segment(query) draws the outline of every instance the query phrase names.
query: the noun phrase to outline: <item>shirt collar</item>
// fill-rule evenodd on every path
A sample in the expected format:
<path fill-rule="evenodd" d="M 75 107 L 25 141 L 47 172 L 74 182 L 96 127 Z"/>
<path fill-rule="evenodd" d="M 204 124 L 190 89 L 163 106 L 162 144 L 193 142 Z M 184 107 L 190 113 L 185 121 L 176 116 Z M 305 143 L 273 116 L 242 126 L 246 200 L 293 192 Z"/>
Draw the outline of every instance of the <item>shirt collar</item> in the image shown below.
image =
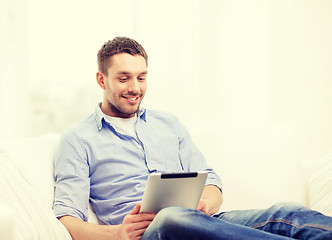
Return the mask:
<path fill-rule="evenodd" d="M 140 107 L 138 111 L 138 118 L 140 118 L 146 122 L 146 109 Z"/>
<path fill-rule="evenodd" d="M 105 114 L 101 111 L 101 103 L 99 103 L 95 108 L 94 115 L 93 113 L 97 126 L 98 130 L 101 130 L 103 126 L 103 121 L 105 121 L 104 118 Z M 138 118 L 140 118 L 146 122 L 146 109 L 140 107 L 138 111 Z"/>

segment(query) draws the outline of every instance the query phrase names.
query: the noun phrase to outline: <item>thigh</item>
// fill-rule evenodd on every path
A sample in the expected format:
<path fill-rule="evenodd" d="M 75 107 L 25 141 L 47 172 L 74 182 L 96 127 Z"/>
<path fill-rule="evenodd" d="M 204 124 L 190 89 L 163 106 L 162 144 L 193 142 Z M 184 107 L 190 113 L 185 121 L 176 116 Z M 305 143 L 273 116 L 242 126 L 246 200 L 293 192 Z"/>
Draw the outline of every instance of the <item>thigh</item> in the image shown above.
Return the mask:
<path fill-rule="evenodd" d="M 297 203 L 283 203 L 274 205 L 270 208 L 263 210 L 245 210 L 225 212 L 214 217 L 231 223 L 249 227 L 284 236 L 296 238 L 301 237 L 315 236 L 319 239 L 323 239 L 327 235 L 331 236 L 332 224 L 331 218 L 325 216 L 317 212 L 311 210 Z M 323 237 L 318 238 L 319 234 Z"/>
<path fill-rule="evenodd" d="M 216 240 L 241 240 L 245 239 L 266 240 L 266 239 L 273 240 L 283 240 L 290 239 L 270 233 L 228 222 L 217 218 L 211 217 L 195 210 L 191 210 L 177 207 L 173 207 L 161 210 L 146 231 L 141 239 L 142 240 L 155 240 L 159 239 L 176 240 L 182 239 L 199 240 L 213 239 Z"/>
<path fill-rule="evenodd" d="M 223 212 L 219 214 L 214 216 L 214 218 L 218 218 L 219 219 L 230 223 L 242 225 L 242 226 L 253 227 L 257 225 L 259 223 L 267 221 L 271 218 L 271 214 L 268 214 L 267 210 L 263 209 L 251 209 L 249 210 L 236 210 L 225 212 Z"/>

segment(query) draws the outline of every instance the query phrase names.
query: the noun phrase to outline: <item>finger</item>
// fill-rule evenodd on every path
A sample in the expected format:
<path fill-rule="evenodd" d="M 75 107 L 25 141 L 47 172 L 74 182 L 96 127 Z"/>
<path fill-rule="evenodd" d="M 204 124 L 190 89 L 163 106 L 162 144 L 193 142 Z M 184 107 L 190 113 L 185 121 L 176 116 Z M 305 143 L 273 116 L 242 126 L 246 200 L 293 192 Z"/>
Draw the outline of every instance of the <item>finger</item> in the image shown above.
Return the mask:
<path fill-rule="evenodd" d="M 155 218 L 156 214 L 150 213 L 142 213 L 138 215 L 138 219 L 139 217 L 141 221 L 151 221 Z"/>
<path fill-rule="evenodd" d="M 197 211 L 198 209 L 199 211 L 205 208 L 205 202 L 201 200 L 200 200 L 197 207 Z"/>
<path fill-rule="evenodd" d="M 206 214 L 206 209 L 202 208 L 200 209 L 196 209 L 199 211 Z"/>
<path fill-rule="evenodd" d="M 139 238 L 143 236 L 142 235 L 145 233 L 146 229 L 145 227 L 145 229 L 141 229 L 135 232 L 135 233 L 136 236 L 134 236 Z"/>
<path fill-rule="evenodd" d="M 145 222 L 135 223 L 129 224 L 125 226 L 124 227 L 124 231 L 128 237 L 130 239 L 135 238 L 135 237 L 143 235 L 148 226 L 150 225 L 151 221 L 147 221 Z"/>
<path fill-rule="evenodd" d="M 141 205 L 141 203 L 137 203 L 135 207 L 133 208 L 129 214 L 130 215 L 134 215 L 139 213 Z"/>
<path fill-rule="evenodd" d="M 146 221 L 152 222 L 155 217 L 155 215 L 153 214 L 137 214 L 135 215 L 128 215 L 125 217 L 123 222 L 127 224 L 134 223 L 138 223 Z"/>
<path fill-rule="evenodd" d="M 148 227 L 151 223 L 152 222 L 145 222 L 143 223 L 135 224 L 136 226 L 135 225 L 135 230 L 132 231 L 132 236 L 136 237 L 137 236 L 142 236 Z"/>
<path fill-rule="evenodd" d="M 128 215 L 124 218 L 123 223 L 126 224 L 132 224 L 139 223 L 147 221 L 148 222 L 152 222 L 155 217 L 155 214 L 138 214 L 134 215 Z"/>
<path fill-rule="evenodd" d="M 206 214 L 207 213 L 206 204 L 205 202 L 201 200 L 198 205 L 197 210 L 202 212 Z"/>

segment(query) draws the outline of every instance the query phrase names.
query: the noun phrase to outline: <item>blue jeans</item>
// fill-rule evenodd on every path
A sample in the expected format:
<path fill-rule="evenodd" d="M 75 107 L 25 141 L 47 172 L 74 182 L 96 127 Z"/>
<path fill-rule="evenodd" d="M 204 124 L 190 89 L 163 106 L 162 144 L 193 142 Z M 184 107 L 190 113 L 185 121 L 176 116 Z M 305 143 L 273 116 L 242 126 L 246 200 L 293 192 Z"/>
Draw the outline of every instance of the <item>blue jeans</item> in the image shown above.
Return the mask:
<path fill-rule="evenodd" d="M 279 240 L 294 239 L 307 239 L 316 240 L 320 239 L 325 240 L 332 239 L 332 218 L 297 204 L 291 204 L 277 204 L 266 210 L 244 210 L 224 212 L 212 217 L 206 215 L 198 211 L 177 207 L 172 207 L 161 210 L 147 229 L 141 240 L 155 240 L 159 239 L 166 240 L 226 240 L 235 240 L 252 239 L 256 240 L 263 239 Z"/>

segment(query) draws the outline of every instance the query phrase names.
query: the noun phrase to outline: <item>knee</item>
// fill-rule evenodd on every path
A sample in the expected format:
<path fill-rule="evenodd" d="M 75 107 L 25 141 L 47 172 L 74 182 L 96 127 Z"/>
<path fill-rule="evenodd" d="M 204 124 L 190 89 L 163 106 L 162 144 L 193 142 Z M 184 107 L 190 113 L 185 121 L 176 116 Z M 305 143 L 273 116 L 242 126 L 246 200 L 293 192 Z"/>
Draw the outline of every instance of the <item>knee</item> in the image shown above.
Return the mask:
<path fill-rule="evenodd" d="M 187 220 L 184 219 L 189 215 L 184 213 L 191 210 L 179 207 L 170 207 L 168 208 L 162 209 L 156 216 L 145 232 L 141 240 L 152 239 L 160 239 L 161 236 L 167 236 L 175 233 L 174 229 L 178 230 L 184 227 L 183 223 Z"/>
<path fill-rule="evenodd" d="M 300 203 L 292 202 L 281 202 L 283 203 L 278 203 L 273 205 L 270 209 L 273 211 L 279 211 L 288 212 L 290 213 L 300 211 L 307 210 L 307 208 L 301 204 Z"/>
<path fill-rule="evenodd" d="M 190 213 L 192 210 L 180 207 L 169 207 L 161 210 L 156 216 L 154 220 L 154 222 L 158 224 L 160 227 L 165 228 L 173 227 L 180 224 L 187 221 L 185 220 L 189 217 Z"/>
<path fill-rule="evenodd" d="M 170 230 L 179 229 L 185 230 L 187 228 L 191 225 L 193 216 L 201 213 L 197 213 L 197 211 L 184 208 L 180 207 L 167 207 L 169 208 L 162 209 L 156 216 L 151 225 L 151 228 L 158 231 L 159 232 L 169 232 Z"/>

